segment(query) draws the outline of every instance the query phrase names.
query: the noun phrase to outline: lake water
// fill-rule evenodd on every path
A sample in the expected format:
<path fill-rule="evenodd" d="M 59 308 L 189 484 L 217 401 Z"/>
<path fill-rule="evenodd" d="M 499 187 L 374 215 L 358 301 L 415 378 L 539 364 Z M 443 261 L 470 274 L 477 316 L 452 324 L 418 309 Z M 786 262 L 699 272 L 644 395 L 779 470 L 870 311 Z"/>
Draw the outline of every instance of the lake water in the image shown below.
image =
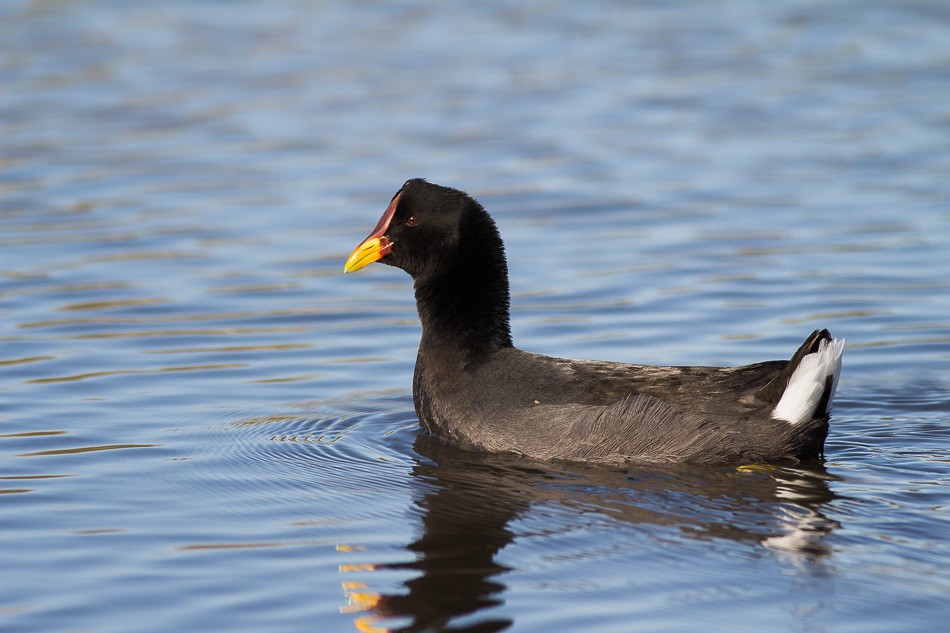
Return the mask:
<path fill-rule="evenodd" d="M 2 631 L 696 631 L 942 631 L 950 615 L 950 9 L 945 2 L 478 2 L 11 2 L 0 3 L 0 487 L 0 625 Z M 586 467 L 461 453 L 436 444 L 418 432 L 409 387 L 419 332 L 408 276 L 380 264 L 343 277 L 343 259 L 371 229 L 400 183 L 415 175 L 469 191 L 495 215 L 510 253 L 515 343 L 526 349 L 561 356 L 666 364 L 739 364 L 788 356 L 813 328 L 826 327 L 849 342 L 824 461 L 801 467 Z"/>

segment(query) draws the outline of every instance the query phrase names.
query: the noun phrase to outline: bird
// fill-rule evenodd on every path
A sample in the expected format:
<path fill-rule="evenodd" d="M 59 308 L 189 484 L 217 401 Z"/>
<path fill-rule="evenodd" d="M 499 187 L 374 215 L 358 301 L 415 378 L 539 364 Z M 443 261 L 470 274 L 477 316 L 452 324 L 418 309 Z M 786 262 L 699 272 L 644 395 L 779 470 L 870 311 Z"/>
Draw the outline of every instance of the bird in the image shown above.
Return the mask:
<path fill-rule="evenodd" d="M 422 331 L 412 381 L 413 405 L 422 429 L 445 443 L 467 451 L 510 454 L 536 460 L 614 464 L 651 463 L 713 464 L 795 463 L 822 458 L 829 427 L 830 409 L 840 374 L 845 340 L 834 339 L 827 329 L 815 330 L 788 360 L 776 360 L 735 367 L 660 366 L 552 357 L 523 350 L 513 344 L 510 325 L 509 278 L 504 244 L 494 220 L 480 203 L 463 191 L 413 177 L 396 192 L 372 232 L 350 253 L 343 272 L 355 272 L 376 261 L 401 269 L 411 276 Z"/>

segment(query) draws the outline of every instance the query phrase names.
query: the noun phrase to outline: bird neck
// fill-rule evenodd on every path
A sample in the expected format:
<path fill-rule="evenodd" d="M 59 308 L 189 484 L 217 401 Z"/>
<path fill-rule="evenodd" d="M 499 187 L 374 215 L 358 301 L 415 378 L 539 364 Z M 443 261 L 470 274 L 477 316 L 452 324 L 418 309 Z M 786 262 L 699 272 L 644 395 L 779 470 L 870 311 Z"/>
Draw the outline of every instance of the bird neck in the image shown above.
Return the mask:
<path fill-rule="evenodd" d="M 512 346 L 509 318 L 509 292 L 507 267 L 502 250 L 487 249 L 472 253 L 465 253 L 440 269 L 438 274 L 415 283 L 415 293 L 418 311 L 422 325 L 421 348 L 433 352 L 438 350 L 454 355 L 465 365 L 475 363 L 496 350 Z"/>

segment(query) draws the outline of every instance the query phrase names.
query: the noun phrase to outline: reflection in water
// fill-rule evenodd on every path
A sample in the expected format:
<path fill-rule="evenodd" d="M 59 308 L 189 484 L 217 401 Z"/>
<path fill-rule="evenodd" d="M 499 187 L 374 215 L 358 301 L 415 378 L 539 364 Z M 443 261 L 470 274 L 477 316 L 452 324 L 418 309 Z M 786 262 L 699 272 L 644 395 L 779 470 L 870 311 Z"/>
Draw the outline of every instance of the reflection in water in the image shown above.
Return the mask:
<path fill-rule="evenodd" d="M 506 567 L 495 561 L 496 554 L 515 538 L 509 523 L 534 504 L 559 504 L 585 511 L 595 510 L 625 524 L 672 526 L 688 538 L 752 541 L 794 557 L 796 563 L 817 563 L 831 551 L 822 541 L 839 525 L 823 516 L 820 508 L 834 497 L 826 482 L 833 478 L 819 465 L 804 467 L 747 466 L 715 468 L 632 466 L 624 471 L 596 466 L 535 463 L 502 456 L 474 455 L 444 446 L 426 436 L 419 436 L 414 447 L 420 457 L 412 473 L 417 493 L 416 505 L 422 516 L 422 535 L 407 546 L 416 559 L 406 564 L 362 565 L 358 569 L 408 569 L 418 573 L 404 584 L 405 592 L 388 595 L 373 594 L 362 582 L 343 582 L 350 605 L 343 610 L 359 613 L 355 621 L 357 630 L 410 632 L 447 630 L 486 633 L 507 629 L 514 621 L 491 610 L 504 602 Z"/>

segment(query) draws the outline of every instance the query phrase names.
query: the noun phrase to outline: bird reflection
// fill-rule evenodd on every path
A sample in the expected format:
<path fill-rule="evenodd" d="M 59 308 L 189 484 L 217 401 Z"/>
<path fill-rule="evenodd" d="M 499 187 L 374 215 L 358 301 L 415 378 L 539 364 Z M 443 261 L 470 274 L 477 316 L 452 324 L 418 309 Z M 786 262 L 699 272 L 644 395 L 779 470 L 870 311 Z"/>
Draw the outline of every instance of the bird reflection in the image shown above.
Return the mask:
<path fill-rule="evenodd" d="M 415 440 L 416 464 L 413 470 L 414 504 L 421 517 L 421 535 L 406 547 L 416 557 L 411 563 L 376 565 L 375 569 L 410 569 L 415 575 L 404 583 L 404 591 L 388 595 L 369 593 L 357 583 L 344 583 L 358 631 L 410 633 L 428 631 L 491 633 L 509 628 L 514 622 L 497 609 L 504 601 L 506 567 L 496 561 L 496 555 L 516 537 L 509 524 L 533 504 L 560 504 L 588 511 L 595 510 L 626 524 L 674 526 L 691 538 L 756 542 L 803 562 L 818 562 L 831 552 L 823 540 L 839 525 L 823 516 L 821 507 L 834 497 L 827 483 L 834 478 L 818 464 L 803 467 L 755 466 L 710 468 L 646 466 L 631 466 L 626 469 L 533 462 L 497 455 L 478 455 L 447 447 L 423 434 Z"/>

